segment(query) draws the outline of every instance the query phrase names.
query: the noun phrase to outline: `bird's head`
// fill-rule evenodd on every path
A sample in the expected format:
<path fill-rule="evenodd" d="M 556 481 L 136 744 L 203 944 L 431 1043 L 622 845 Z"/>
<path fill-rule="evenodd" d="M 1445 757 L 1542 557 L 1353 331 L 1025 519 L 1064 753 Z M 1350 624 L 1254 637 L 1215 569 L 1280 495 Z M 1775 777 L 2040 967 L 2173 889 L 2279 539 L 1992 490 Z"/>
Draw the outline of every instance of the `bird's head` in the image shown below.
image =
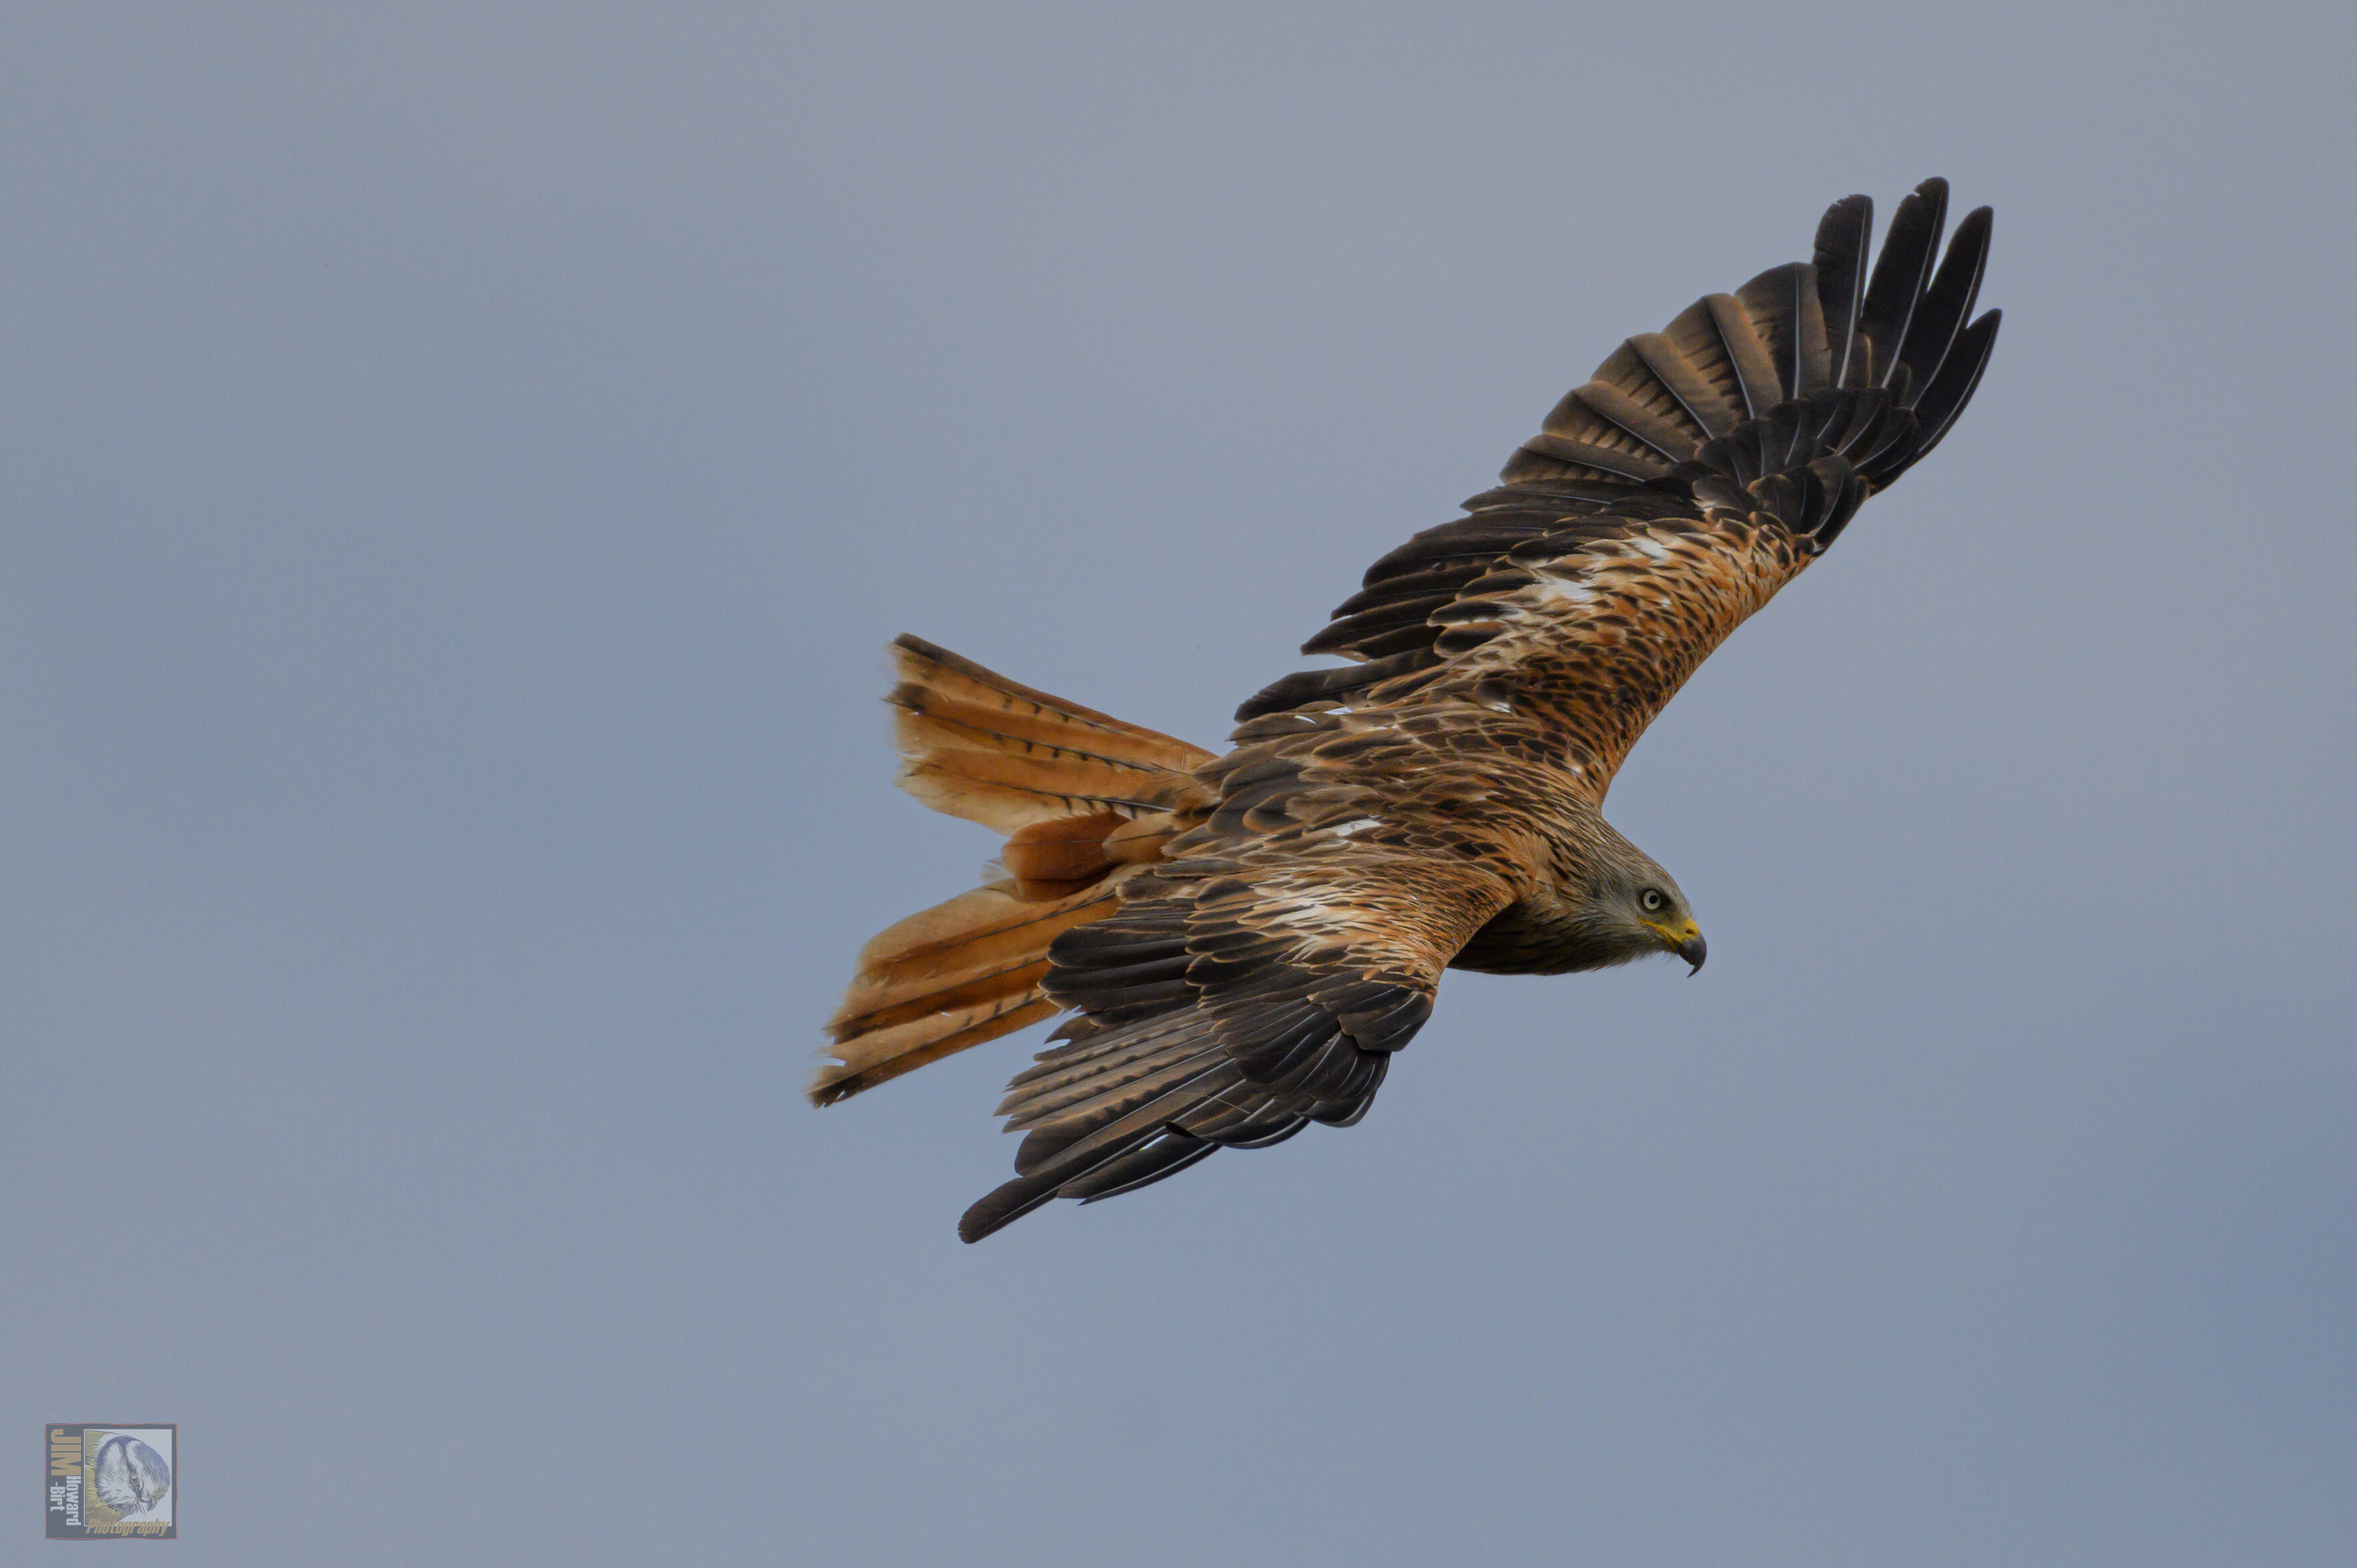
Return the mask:
<path fill-rule="evenodd" d="M 1606 962 L 1623 962 L 1661 951 L 1674 954 L 1690 963 L 1690 973 L 1698 973 L 1706 957 L 1706 944 L 1685 897 L 1674 879 L 1656 863 L 1616 833 L 1609 834 L 1596 862 L 1580 920 L 1589 937 L 1612 954 Z"/>

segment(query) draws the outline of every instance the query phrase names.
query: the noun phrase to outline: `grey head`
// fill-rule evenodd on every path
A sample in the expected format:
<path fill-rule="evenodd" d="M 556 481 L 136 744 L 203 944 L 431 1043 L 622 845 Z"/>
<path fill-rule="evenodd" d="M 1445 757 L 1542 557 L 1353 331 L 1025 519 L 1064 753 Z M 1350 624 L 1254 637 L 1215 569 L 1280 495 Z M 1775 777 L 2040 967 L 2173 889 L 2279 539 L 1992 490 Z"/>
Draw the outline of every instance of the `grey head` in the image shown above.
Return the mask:
<path fill-rule="evenodd" d="M 1596 841 L 1586 868 L 1585 886 L 1572 890 L 1572 924 L 1586 960 L 1577 968 L 1607 967 L 1661 952 L 1673 953 L 1690 963 L 1690 973 L 1698 973 L 1706 957 L 1706 944 L 1684 895 L 1664 869 L 1599 818 Z"/>

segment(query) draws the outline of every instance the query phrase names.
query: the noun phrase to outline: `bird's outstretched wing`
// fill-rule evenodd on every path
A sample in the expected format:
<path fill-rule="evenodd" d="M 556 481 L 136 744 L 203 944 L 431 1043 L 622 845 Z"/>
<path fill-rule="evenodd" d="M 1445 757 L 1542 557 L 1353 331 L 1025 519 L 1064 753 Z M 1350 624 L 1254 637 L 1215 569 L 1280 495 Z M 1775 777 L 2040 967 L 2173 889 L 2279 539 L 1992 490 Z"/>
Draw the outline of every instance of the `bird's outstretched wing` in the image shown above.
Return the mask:
<path fill-rule="evenodd" d="M 972 1206 L 960 1223 L 961 1237 L 973 1242 L 1059 1196 L 1092 1201 L 1161 1180 L 1225 1146 L 1259 1147 L 1283 1141 L 1313 1122 L 1350 1126 L 1365 1114 L 1390 1062 L 1429 1015 L 1439 974 L 1472 934 L 1516 897 L 1501 867 L 1420 843 L 1372 843 L 1356 836 L 1346 809 L 1301 802 L 1298 767 L 1276 789 L 1297 797 L 1286 830 L 1261 836 L 1214 822 L 1173 846 L 1189 852 L 1127 885 L 1118 911 L 1058 937 L 1047 989 L 1056 1001 L 1082 1009 L 1035 1066 L 1014 1079 L 998 1112 L 1027 1134 L 1017 1157 L 1017 1176 Z M 1232 817 L 1272 808 L 1271 789 L 1232 779 L 1222 810 Z"/>
<path fill-rule="evenodd" d="M 1764 272 L 1736 294 L 1706 296 L 1659 332 L 1630 339 L 1563 401 L 1505 467 L 1501 486 L 1467 502 L 1468 517 L 1424 532 L 1383 558 L 1304 652 L 1342 655 L 1351 666 L 1286 676 L 1242 705 L 1239 720 L 1300 710 L 1418 703 L 1453 696 L 1560 727 L 1576 767 L 1598 800 L 1641 733 L 1712 650 L 1829 544 L 1867 496 L 1886 487 L 1943 438 L 1975 389 L 1997 333 L 1997 311 L 1972 320 L 1992 225 L 1986 207 L 1964 219 L 1935 273 L 1948 190 L 1935 178 L 1901 201 L 1868 284 L 1869 199 L 1854 195 L 1830 208 L 1818 230 L 1813 260 Z"/>

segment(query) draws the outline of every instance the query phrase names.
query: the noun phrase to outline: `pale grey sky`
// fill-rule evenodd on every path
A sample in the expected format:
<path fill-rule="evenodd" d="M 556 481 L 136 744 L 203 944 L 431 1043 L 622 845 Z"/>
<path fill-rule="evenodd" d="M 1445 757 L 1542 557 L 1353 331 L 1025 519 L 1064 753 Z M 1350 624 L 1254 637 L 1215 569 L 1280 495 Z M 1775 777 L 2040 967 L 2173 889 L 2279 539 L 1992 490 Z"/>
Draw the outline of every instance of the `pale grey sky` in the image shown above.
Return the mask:
<path fill-rule="evenodd" d="M 455 1563 L 1992 1564 L 2319 1563 L 2357 1536 L 2357 1053 L 2352 1053 L 2352 683 L 2351 24 L 2321 5 L 1705 5 L 5 7 L 0 14 L 0 1220 L 16 1271 L 0 1305 L 0 1444 L 22 1443 L 0 1561 L 39 1551 L 32 1458 L 43 1420 L 178 1422 L 183 1566 Z M 1695 898 L 1713 959 L 1545 982 L 1457 975 L 1367 1120 L 961 1247 L 953 1222 L 1012 1156 L 987 1113 L 1037 1035 L 994 1044 L 822 1115 L 800 1101 L 821 1021 L 871 930 L 969 884 L 994 842 L 888 789 L 880 645 L 911 629 L 1056 693 L 1205 743 L 1394 543 L 1450 515 L 1613 344 L 1805 248 L 1825 203 L 1862 189 L 1882 212 L 1927 174 L 1998 212 L 1986 302 L 2007 313 L 1992 371 L 1955 435 L 1707 666 L 1634 755 L 1610 813 Z"/>

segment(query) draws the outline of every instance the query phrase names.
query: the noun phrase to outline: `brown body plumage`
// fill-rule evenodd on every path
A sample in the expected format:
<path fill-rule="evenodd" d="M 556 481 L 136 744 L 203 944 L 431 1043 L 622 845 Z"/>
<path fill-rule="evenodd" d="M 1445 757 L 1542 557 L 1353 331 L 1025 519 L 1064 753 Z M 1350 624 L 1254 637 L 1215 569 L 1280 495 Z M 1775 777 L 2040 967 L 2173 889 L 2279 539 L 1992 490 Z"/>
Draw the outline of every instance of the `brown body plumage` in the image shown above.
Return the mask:
<path fill-rule="evenodd" d="M 1068 1008 L 1059 1045 L 1012 1082 L 999 1111 L 1026 1133 L 1013 1179 L 968 1210 L 960 1233 L 973 1241 L 1057 1196 L 1093 1200 L 1162 1178 L 1224 1146 L 1258 1146 L 1364 1114 L 1392 1058 L 1427 1017 L 1443 968 L 1556 974 L 1668 951 L 1702 964 L 1703 938 L 1674 881 L 1600 816 L 1611 777 L 1651 720 L 1719 642 L 1825 549 L 1861 503 L 1938 443 L 1973 393 L 1996 337 L 1997 313 L 1971 319 L 1990 235 L 1987 209 L 1964 219 L 1935 274 L 1947 190 L 1935 179 L 1901 202 L 1868 285 L 1870 202 L 1852 196 L 1826 212 L 1813 261 L 1777 268 L 1626 344 L 1562 402 L 1464 519 L 1424 532 L 1383 559 L 1306 650 L 1353 661 L 1279 680 L 1243 705 L 1229 753 L 1214 755 L 1020 685 L 910 636 L 894 643 L 901 785 L 928 804 L 1006 833 L 1003 878 L 899 923 L 866 945 L 811 1094 L 822 1105 Z"/>

